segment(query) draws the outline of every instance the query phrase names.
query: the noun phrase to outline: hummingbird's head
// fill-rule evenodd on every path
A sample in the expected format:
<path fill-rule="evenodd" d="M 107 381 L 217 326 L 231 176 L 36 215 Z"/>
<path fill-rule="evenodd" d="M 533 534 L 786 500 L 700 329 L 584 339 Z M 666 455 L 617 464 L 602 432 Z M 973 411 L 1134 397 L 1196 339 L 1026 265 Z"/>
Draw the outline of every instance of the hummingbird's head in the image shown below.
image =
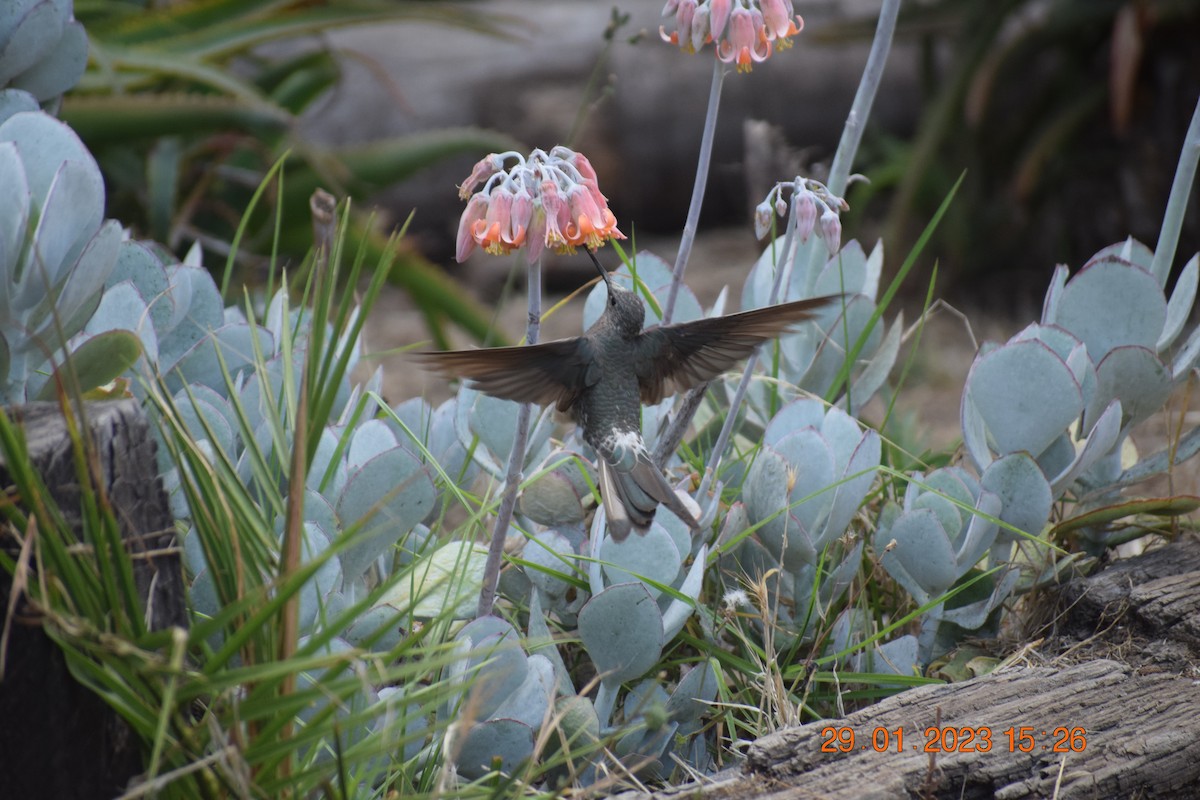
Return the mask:
<path fill-rule="evenodd" d="M 636 336 L 642 331 L 645 318 L 645 305 L 635 292 L 623 288 L 614 283 L 607 272 L 589 251 L 595 265 L 606 285 L 607 293 L 607 303 L 604 315 L 623 336 L 630 337 Z"/>

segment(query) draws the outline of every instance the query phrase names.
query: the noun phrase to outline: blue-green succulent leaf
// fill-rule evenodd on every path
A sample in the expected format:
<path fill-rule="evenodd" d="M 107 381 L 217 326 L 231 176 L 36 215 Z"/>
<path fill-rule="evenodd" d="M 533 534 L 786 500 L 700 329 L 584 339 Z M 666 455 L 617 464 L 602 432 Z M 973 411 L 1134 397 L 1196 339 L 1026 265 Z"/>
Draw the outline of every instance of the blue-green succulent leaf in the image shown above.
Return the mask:
<path fill-rule="evenodd" d="M 898 355 L 902 337 L 903 325 L 903 313 L 897 317 L 882 340 L 879 347 L 871 356 L 865 367 L 851 383 L 851 390 L 839 403 L 845 404 L 845 397 L 849 397 L 849 409 L 851 414 L 858 416 L 866 405 L 885 383 L 893 368 Z"/>
<path fill-rule="evenodd" d="M 785 436 L 797 430 L 805 428 L 821 429 L 826 416 L 825 407 L 818 399 L 803 397 L 786 404 L 777 412 L 765 429 L 763 436 L 763 444 L 774 445 Z"/>
<path fill-rule="evenodd" d="M 982 487 L 1000 498 L 1002 508 L 999 517 L 1003 522 L 1036 537 L 1048 520 L 1052 509 L 1053 498 L 1050 485 L 1038 465 L 1027 453 L 1017 453 L 1002 457 L 988 466 L 981 478 Z M 1004 527 L 997 532 L 997 543 L 1011 542 L 1018 538 L 1016 534 Z"/>
<path fill-rule="evenodd" d="M 554 695 L 555 671 L 549 659 L 542 655 L 530 655 L 527 660 L 527 670 L 525 679 L 520 686 L 503 701 L 490 717 L 516 719 L 528 725 L 535 730 L 540 729 Z"/>
<path fill-rule="evenodd" d="M 390 427 L 382 420 L 370 419 L 359 424 L 353 433 L 346 454 L 347 463 L 349 468 L 354 469 L 360 467 L 376 456 L 386 451 L 396 447 L 398 443 Z"/>
<path fill-rule="evenodd" d="M 1150 273 L 1154 255 L 1149 247 L 1131 236 L 1124 240 L 1104 247 L 1088 259 L 1088 263 L 1107 257 L 1113 257 L 1129 263 Z"/>
<path fill-rule="evenodd" d="M 543 592 L 552 600 L 562 598 L 573 585 L 557 575 L 551 573 L 570 575 L 577 556 L 569 540 L 557 531 L 547 530 L 532 535 L 527 541 L 521 557 L 531 565 L 524 569 L 532 584 Z"/>
<path fill-rule="evenodd" d="M 0 125 L 15 114 L 23 112 L 35 112 L 39 110 L 39 104 L 36 98 L 28 92 L 13 88 L 0 89 Z"/>
<path fill-rule="evenodd" d="M 148 306 L 141 292 L 128 280 L 105 289 L 99 303 L 91 319 L 84 328 L 84 334 L 95 335 L 106 331 L 123 330 L 133 332 L 140 339 L 141 349 L 148 362 L 157 363 L 158 347 L 157 338 Z"/>
<path fill-rule="evenodd" d="M 934 513 L 926 508 L 902 513 L 887 532 L 888 541 L 880 562 L 921 603 L 946 592 L 958 577 L 956 558 L 948 537 Z M 906 585 L 901 576 L 909 577 L 916 583 L 915 587 Z M 893 571 L 893 564 L 899 564 L 903 570 Z M 890 541 L 894 541 L 896 546 L 890 548 Z"/>
<path fill-rule="evenodd" d="M 1137 345 L 1154 348 L 1163 331 L 1167 315 L 1167 304 L 1157 280 L 1147 271 L 1110 255 L 1089 261 L 1064 287 L 1056 322 L 1086 343 L 1092 360 L 1098 362 L 1113 348 L 1122 345 Z"/>
<path fill-rule="evenodd" d="M 342 552 L 343 569 L 347 580 L 354 580 L 379 556 L 389 549 L 423 519 L 436 501 L 436 489 L 428 470 L 407 448 L 397 446 L 371 459 L 352 472 L 336 505 L 337 514 L 345 527 L 364 519 L 362 528 L 351 545 Z"/>
<path fill-rule="evenodd" d="M 67 161 L 83 163 L 98 171 L 94 159 L 80 138 L 69 126 L 40 111 L 16 113 L 0 125 L 0 142 L 15 142 L 25 167 L 27 182 L 31 195 L 31 207 L 41 208 L 60 165 Z"/>
<path fill-rule="evenodd" d="M 868 260 L 862 245 L 856 240 L 852 240 L 841 249 L 836 257 L 829 259 L 818 273 L 815 284 L 812 289 L 812 295 L 817 296 L 833 294 L 868 294 L 862 290 L 866 287 L 868 272 Z"/>
<path fill-rule="evenodd" d="M 679 571 L 683 557 L 679 552 L 671 536 L 659 523 L 655 522 L 644 535 L 633 535 L 620 542 L 607 536 L 601 546 L 601 557 L 604 562 L 604 573 L 610 584 L 632 581 L 643 581 L 651 595 L 657 599 L 661 591 L 645 582 L 643 578 L 662 584 L 672 584 Z"/>
<path fill-rule="evenodd" d="M 695 601 L 699 596 L 702 585 L 708 549 L 706 544 L 701 546 L 679 589 L 680 593 L 693 601 L 689 602 L 674 597 L 663 613 L 662 622 L 664 642 L 672 641 L 695 610 Z"/>
<path fill-rule="evenodd" d="M 470 697 L 466 704 L 479 719 L 489 719 L 525 682 L 529 672 L 528 659 L 520 645 L 518 635 L 513 631 L 497 633 L 479 638 L 474 636 L 466 637 L 466 629 L 456 639 L 472 641 L 464 676 L 469 685 Z"/>
<path fill-rule="evenodd" d="M 1042 322 L 1046 325 L 1057 324 L 1058 315 L 1062 297 L 1062 293 L 1069 276 L 1069 269 L 1065 264 L 1060 264 L 1055 267 L 1044 301 L 1042 316 Z"/>
<path fill-rule="evenodd" d="M 681 722 L 698 719 L 712 710 L 711 703 L 716 699 L 718 688 L 718 680 L 712 659 L 705 659 L 691 669 L 684 675 L 666 703 L 667 714 L 672 720 Z"/>
<path fill-rule="evenodd" d="M 1171 392 L 1171 376 L 1167 368 L 1150 349 L 1138 346 L 1119 346 L 1110 350 L 1097 366 L 1097 395 L 1107 401 L 1113 398 L 1120 399 L 1126 425 L 1143 421 L 1162 408 Z"/>
<path fill-rule="evenodd" d="M 1172 381 L 1178 382 L 1184 379 L 1200 358 L 1200 325 L 1189 336 L 1185 343 L 1180 349 L 1172 363 L 1171 367 Z"/>
<path fill-rule="evenodd" d="M 573 695 L 575 691 L 572 681 L 546 622 L 541 603 L 539 590 L 535 585 L 530 592 L 528 636 L 528 648 L 531 654 L 545 656 L 554 668 L 554 685 L 558 695 Z"/>
<path fill-rule="evenodd" d="M 578 627 L 580 638 L 603 681 L 609 684 L 618 684 L 641 676 L 657 664 L 664 641 L 662 619 L 657 605 L 643 583 L 637 582 L 614 585 L 592 597 L 579 612 Z"/>
<path fill-rule="evenodd" d="M 1122 426 L 1122 412 L 1120 400 L 1113 400 L 1101 415 L 1093 427 L 1083 448 L 1066 467 L 1050 478 L 1052 493 L 1056 499 L 1060 497 L 1074 480 L 1112 450 L 1118 443 Z M 1073 451 L 1068 441 L 1067 448 Z"/>
<path fill-rule="evenodd" d="M 0 83 L 7 83 L 33 66 L 46 55 L 61 38 L 66 15 L 54 3 L 47 0 L 32 3 L 25 0 L 13 3 L 0 19 L 0 28 L 6 35 L 0 43 Z"/>
<path fill-rule="evenodd" d="M 1168 303 L 1167 316 L 1162 332 L 1155 346 L 1156 351 L 1160 353 L 1171 346 L 1182 330 L 1191 312 L 1197 294 L 1198 280 L 1200 280 L 1200 254 L 1195 254 L 1187 263 L 1180 274 Z"/>
<path fill-rule="evenodd" d="M 534 730 L 524 723 L 510 719 L 493 719 L 471 726 L 459 745 L 458 772 L 468 780 L 478 780 L 492 771 L 494 767 L 506 775 L 516 775 L 520 764 L 533 756 Z"/>
<path fill-rule="evenodd" d="M 235 455 L 235 431 L 228 419 L 228 403 L 219 397 L 202 396 L 193 392 L 191 398 L 182 390 L 174 396 L 173 400 L 178 410 L 178 417 L 194 440 L 210 440 L 219 449 L 232 459 Z"/>
<path fill-rule="evenodd" d="M 1045 450 L 1083 411 L 1083 399 L 1080 387 L 1066 362 L 1045 345 L 1037 341 L 1019 341 L 1004 345 L 976 359 L 968 374 L 962 403 L 971 405 L 981 418 L 991 442 L 1000 455 L 1024 450 L 1036 456 Z M 964 412 L 964 436 L 969 422 Z"/>
<path fill-rule="evenodd" d="M 960 535 L 952 535 L 952 539 L 957 543 L 955 556 L 958 568 L 956 579 L 964 574 L 979 561 L 995 541 L 999 527 L 996 521 L 1001 511 L 1001 502 L 999 496 L 987 491 L 981 491 L 976 504 L 979 513 L 973 514 L 965 528 L 965 532 Z"/>
<path fill-rule="evenodd" d="M 48 54 L 12 82 L 13 87 L 26 91 L 43 101 L 57 97 L 73 87 L 84 73 L 88 58 L 88 41 L 83 27 L 79 22 L 71 21 L 64 26 L 57 43 Z"/>

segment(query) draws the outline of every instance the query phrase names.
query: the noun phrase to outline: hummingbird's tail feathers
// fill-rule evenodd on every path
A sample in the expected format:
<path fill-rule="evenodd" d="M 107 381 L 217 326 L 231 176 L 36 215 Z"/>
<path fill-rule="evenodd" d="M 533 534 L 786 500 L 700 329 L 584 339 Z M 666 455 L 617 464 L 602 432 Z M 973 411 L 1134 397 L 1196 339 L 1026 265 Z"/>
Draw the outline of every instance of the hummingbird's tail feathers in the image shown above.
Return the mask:
<path fill-rule="evenodd" d="M 650 501 L 650 511 L 635 505 L 634 498 L 628 496 L 628 489 L 622 473 L 617 472 L 606 460 L 600 458 L 600 486 L 602 502 L 609 531 L 613 539 L 618 542 L 624 541 L 635 526 L 640 534 L 648 530 L 657 502 Z"/>
<path fill-rule="evenodd" d="M 610 532 L 614 539 L 619 542 L 624 540 L 632 529 L 644 535 L 651 523 L 658 505 L 664 505 L 693 529 L 699 527 L 699 522 L 694 515 L 682 502 L 661 471 L 653 462 L 647 453 L 644 458 L 639 458 L 631 470 L 627 471 L 618 470 L 605 459 L 600 459 L 600 488 Z"/>

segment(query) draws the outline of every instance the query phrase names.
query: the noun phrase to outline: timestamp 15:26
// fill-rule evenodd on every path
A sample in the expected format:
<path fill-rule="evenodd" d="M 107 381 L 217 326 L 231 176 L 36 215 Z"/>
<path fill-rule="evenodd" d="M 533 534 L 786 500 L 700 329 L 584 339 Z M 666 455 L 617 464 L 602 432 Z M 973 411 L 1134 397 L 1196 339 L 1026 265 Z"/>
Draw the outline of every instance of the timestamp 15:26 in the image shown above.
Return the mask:
<path fill-rule="evenodd" d="M 1086 729 L 1062 726 L 1044 730 L 1032 726 L 1010 727 L 994 734 L 991 727 L 948 727 L 930 726 L 923 731 L 923 743 L 910 743 L 909 748 L 914 752 L 935 753 L 989 752 L 994 749 L 1028 753 L 1037 750 L 1056 753 L 1081 752 L 1086 749 Z M 861 741 L 851 726 L 827 726 L 821 729 L 821 753 L 847 753 L 855 750 L 881 752 L 905 752 L 904 727 L 891 728 L 877 727 L 871 730 L 869 740 Z"/>

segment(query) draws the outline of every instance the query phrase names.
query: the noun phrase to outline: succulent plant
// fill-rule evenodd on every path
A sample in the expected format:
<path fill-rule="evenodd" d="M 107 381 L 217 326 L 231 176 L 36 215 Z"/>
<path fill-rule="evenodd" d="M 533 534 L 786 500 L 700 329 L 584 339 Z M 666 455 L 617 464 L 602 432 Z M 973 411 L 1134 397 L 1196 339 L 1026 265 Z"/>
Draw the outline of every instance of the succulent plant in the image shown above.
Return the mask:
<path fill-rule="evenodd" d="M 555 672 L 550 660 L 542 655 L 527 655 L 520 643 L 520 635 L 509 623 L 494 617 L 482 617 L 464 626 L 455 638 L 464 655 L 447 670 L 447 679 L 460 683 L 467 689 L 458 703 L 442 710 L 448 719 L 456 719 L 465 723 L 455 747 L 455 760 L 458 772 L 471 781 L 491 772 L 498 759 L 500 770 L 511 775 L 519 764 L 532 757 L 537 734 L 548 715 L 555 693 Z"/>
<path fill-rule="evenodd" d="M 869 257 L 856 240 L 846 244 L 835 257 L 825 259 L 825 245 L 816 237 L 795 245 L 793 258 L 788 259 L 778 252 L 780 239 L 766 247 L 747 277 L 741 298 L 744 310 L 768 304 L 776 269 L 785 270 L 777 303 L 828 294 L 846 294 L 845 306 L 830 306 L 816 317 L 815 324 L 779 340 L 781 376 L 791 383 L 823 397 L 829 393 L 851 349 L 863 338 L 862 348 L 857 355 L 848 386 L 838 392 L 838 405 L 856 415 L 883 385 L 891 371 L 898 353 L 903 322 L 899 317 L 886 332 L 874 319 L 883 259 L 882 244 L 877 244 Z M 765 387 L 751 393 L 751 405 L 766 418 Z"/>
<path fill-rule="evenodd" d="M 764 431 L 761 447 L 741 486 L 741 501 L 731 506 L 723 523 L 719 542 L 723 548 L 740 539 L 734 551 L 736 570 L 723 576 L 727 589 L 737 588 L 743 576 L 766 582 L 778 624 L 775 634 L 780 641 L 813 638 L 817 628 L 809 622 L 825 618 L 831 606 L 842 596 L 859 570 L 864 542 L 845 534 L 875 481 L 881 457 L 881 439 L 875 431 L 865 430 L 844 411 L 804 397 L 782 407 Z"/>
<path fill-rule="evenodd" d="M 889 503 L 882 513 L 874 538 L 875 550 L 888 573 L 922 606 L 935 603 L 923 619 L 919 653 L 920 664 L 927 663 L 932 656 L 939 626 L 946 621 L 969 630 L 978 629 L 1016 586 L 1019 573 L 1014 569 L 1001 569 L 996 575 L 979 577 L 986 589 L 983 599 L 950 608 L 939 600 L 968 575 L 995 543 L 1000 529 L 999 520 L 1003 510 L 1001 496 L 984 488 L 981 482 L 961 467 L 949 467 L 924 474 L 912 474 L 901 508 Z"/>
<path fill-rule="evenodd" d="M 39 102 L 44 103 L 58 97 L 76 84 L 83 73 L 88 59 L 88 42 L 83 26 L 73 18 L 73 0 L 8 0 L 0 9 L 0 88 L 10 87 L 27 92 Z"/>
<path fill-rule="evenodd" d="M 0 221 L 0 335 L 0 399 L 9 403 L 52 397 L 56 382 L 49 377 L 69 352 L 76 351 L 75 365 L 83 391 L 106 382 L 123 372 L 139 355 L 137 338 L 127 331 L 112 330 L 71 341 L 94 321 L 105 283 L 115 268 L 123 246 L 121 225 L 104 219 L 104 185 L 96 163 L 76 135 L 67 126 L 42 112 L 17 110 L 0 123 L 0 208 L 6 209 Z M 29 106 L 28 94 L 4 91 L 4 107 L 9 111 Z"/>
<path fill-rule="evenodd" d="M 1169 300 L 1160 281 L 1150 271 L 1152 255 L 1144 245 L 1130 240 L 1101 250 L 1070 280 L 1065 265 L 1058 268 L 1046 297 L 1041 323 L 1029 326 L 1004 344 L 983 347 L 968 375 L 962 399 L 962 427 L 967 454 L 976 468 L 985 474 L 998 461 L 1022 453 L 1036 461 L 1057 500 L 1069 492 L 1093 497 L 1091 504 L 1111 502 L 1111 487 L 1122 483 L 1121 449 L 1132 427 L 1160 409 L 1171 391 L 1190 373 L 1200 359 L 1200 332 L 1194 331 L 1181 347 L 1174 346 L 1194 305 L 1200 262 L 1195 256 L 1185 266 Z M 1130 474 L 1146 473 L 1141 464 L 1129 469 Z"/>

